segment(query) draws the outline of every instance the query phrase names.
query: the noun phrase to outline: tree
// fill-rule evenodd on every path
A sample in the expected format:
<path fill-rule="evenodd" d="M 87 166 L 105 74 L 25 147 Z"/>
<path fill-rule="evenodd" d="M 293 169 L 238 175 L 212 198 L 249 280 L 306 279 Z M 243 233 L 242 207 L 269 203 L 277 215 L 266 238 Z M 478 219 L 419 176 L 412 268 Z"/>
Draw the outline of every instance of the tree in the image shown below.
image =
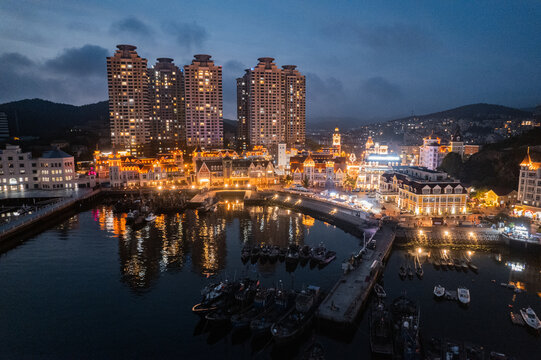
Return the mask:
<path fill-rule="evenodd" d="M 349 175 L 346 175 L 345 179 L 343 181 L 343 187 L 346 188 L 352 189 L 353 188 L 356 186 L 356 179 L 353 177 Z"/>
<path fill-rule="evenodd" d="M 309 179 L 305 177 L 302 182 L 302 186 L 306 188 L 308 188 L 310 184 Z"/>
<path fill-rule="evenodd" d="M 457 153 L 451 152 L 446 155 L 441 164 L 439 168 L 440 170 L 444 171 L 452 177 L 459 178 L 461 170 L 463 165 L 461 156 Z"/>

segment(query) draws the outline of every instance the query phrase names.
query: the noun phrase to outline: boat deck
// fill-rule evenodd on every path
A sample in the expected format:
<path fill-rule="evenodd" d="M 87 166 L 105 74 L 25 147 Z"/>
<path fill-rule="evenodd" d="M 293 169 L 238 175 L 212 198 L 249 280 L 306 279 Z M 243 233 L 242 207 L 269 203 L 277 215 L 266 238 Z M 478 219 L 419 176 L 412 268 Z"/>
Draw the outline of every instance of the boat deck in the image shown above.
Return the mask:
<path fill-rule="evenodd" d="M 513 324 L 523 326 L 525 325 L 525 322 L 520 313 L 518 313 L 510 312 L 510 317 Z"/>
<path fill-rule="evenodd" d="M 320 305 L 317 314 L 319 318 L 346 325 L 353 323 L 362 306 L 366 301 L 379 274 L 383 267 L 381 263 L 388 255 L 392 246 L 395 236 L 395 232 L 392 225 L 383 225 L 381 229 L 373 236 L 376 241 L 376 248 L 373 250 L 368 250 L 364 256 L 361 264 L 350 272 L 343 275 Z M 376 260 L 378 265 L 374 270 L 372 266 Z"/>

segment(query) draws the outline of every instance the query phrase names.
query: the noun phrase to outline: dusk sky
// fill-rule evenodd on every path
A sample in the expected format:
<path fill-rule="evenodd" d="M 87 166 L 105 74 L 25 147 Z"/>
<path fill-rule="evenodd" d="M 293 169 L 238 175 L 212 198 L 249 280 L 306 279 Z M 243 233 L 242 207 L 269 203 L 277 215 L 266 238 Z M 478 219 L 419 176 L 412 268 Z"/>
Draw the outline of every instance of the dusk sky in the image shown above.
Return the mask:
<path fill-rule="evenodd" d="M 516 107 L 530 107 L 541 103 L 541 1 L 347 1 L 107 1 L 19 1 L 3 0 L 0 4 L 0 103 L 34 97 L 71 104 L 86 104 L 107 99 L 106 57 L 113 53 L 117 44 L 136 44 L 138 53 L 154 64 L 157 57 L 172 57 L 179 66 L 189 63 L 195 53 L 210 53 L 218 65 L 223 65 L 224 117 L 236 120 L 235 78 L 242 75 L 244 69 L 256 65 L 258 57 L 275 57 L 277 65 L 294 64 L 307 76 L 307 102 L 308 122 L 315 117 L 349 117 L 364 121 L 379 120 L 416 113 L 421 114 L 473 103 L 484 102 Z"/>

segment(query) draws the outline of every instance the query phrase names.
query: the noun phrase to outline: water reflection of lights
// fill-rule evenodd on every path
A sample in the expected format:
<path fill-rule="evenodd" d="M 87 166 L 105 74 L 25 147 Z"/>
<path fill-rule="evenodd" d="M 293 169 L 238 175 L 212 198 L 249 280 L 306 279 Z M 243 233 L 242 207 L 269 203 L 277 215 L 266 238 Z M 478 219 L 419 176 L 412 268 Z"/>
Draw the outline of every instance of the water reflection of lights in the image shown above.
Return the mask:
<path fill-rule="evenodd" d="M 511 269 L 511 271 L 520 272 L 524 271 L 526 267 L 525 264 L 520 263 L 516 262 L 506 262 L 506 266 L 510 267 Z"/>

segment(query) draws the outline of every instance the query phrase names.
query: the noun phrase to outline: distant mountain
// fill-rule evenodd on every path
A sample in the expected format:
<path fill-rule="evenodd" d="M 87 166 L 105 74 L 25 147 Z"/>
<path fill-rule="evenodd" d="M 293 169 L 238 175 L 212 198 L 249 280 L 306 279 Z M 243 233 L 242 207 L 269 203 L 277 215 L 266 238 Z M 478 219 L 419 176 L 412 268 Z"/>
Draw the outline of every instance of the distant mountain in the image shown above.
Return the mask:
<path fill-rule="evenodd" d="M 362 120 L 358 118 L 350 117 L 342 117 L 330 116 L 328 117 L 310 117 L 307 121 L 306 125 L 308 129 L 318 129 L 331 130 L 337 127 L 339 128 L 346 129 L 357 127 L 368 124 L 369 121 Z"/>
<path fill-rule="evenodd" d="M 81 126 L 99 123 L 100 124 L 107 123 L 109 118 L 108 101 L 104 101 L 93 104 L 78 106 L 56 103 L 39 99 L 28 99 L 24 100 L 0 104 L 0 112 L 6 113 L 8 117 L 10 133 L 13 136 L 46 136 L 76 126 Z"/>
<path fill-rule="evenodd" d="M 484 120 L 508 118 L 527 118 L 533 115 L 531 111 L 525 111 L 500 105 L 487 104 L 483 103 L 467 105 L 439 112 L 423 115 L 416 115 L 415 117 L 421 120 L 433 119 L 434 120 L 442 120 L 448 118 L 461 119 Z M 411 119 L 412 116 L 393 120 L 390 120 L 393 122 L 399 122 Z"/>

